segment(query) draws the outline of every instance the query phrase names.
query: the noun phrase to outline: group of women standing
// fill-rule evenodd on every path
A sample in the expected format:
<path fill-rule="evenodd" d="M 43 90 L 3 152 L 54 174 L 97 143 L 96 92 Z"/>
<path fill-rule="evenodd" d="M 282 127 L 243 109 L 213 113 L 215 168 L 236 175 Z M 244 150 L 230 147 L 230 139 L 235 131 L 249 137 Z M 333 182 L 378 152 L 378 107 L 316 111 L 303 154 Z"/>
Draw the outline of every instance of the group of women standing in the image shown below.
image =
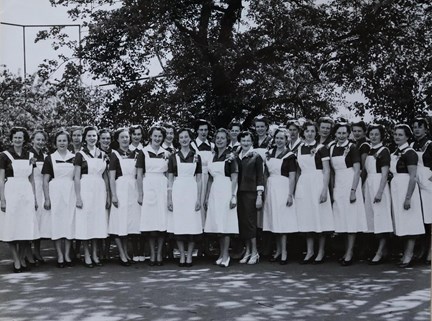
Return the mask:
<path fill-rule="evenodd" d="M 0 154 L 0 240 L 9 243 L 15 272 L 23 271 L 36 260 L 43 261 L 40 251 L 40 239 L 53 239 L 57 251 L 57 267 L 71 266 L 75 255 L 79 255 L 81 246 L 84 250 L 83 264 L 88 267 L 101 266 L 102 241 L 111 235 L 117 246 L 120 264 L 127 266 L 132 262 L 144 260 L 143 235 L 148 242 L 150 253 L 150 265 L 163 265 L 163 250 L 167 233 L 174 235 L 180 256 L 179 266 L 192 267 L 193 252 L 203 233 L 218 235 L 221 252 L 215 264 L 228 268 L 231 259 L 229 253 L 231 237 L 238 234 L 244 242 L 244 253 L 239 263 L 254 264 L 259 262 L 257 230 L 270 231 L 275 237 L 275 251 L 270 260 L 286 264 L 288 259 L 287 234 L 303 233 L 306 240 L 306 254 L 301 264 L 324 262 L 326 236 L 330 233 L 346 234 L 345 254 L 339 259 L 342 266 L 352 265 L 355 241 L 358 233 L 374 233 L 380 242 L 370 264 L 379 264 L 386 258 L 386 242 L 390 234 L 405 238 L 405 248 L 399 266 L 411 266 L 416 237 L 423 234 L 432 222 L 432 147 L 428 138 L 428 122 L 424 119 L 416 119 L 412 130 L 407 124 L 394 127 L 393 138 L 397 147 L 393 153 L 383 145 L 386 132 L 383 126 L 372 124 L 368 127 L 362 122 L 352 124 L 338 123 L 327 117 L 320 118 L 318 122 L 292 120 L 269 135 L 269 122 L 262 116 L 254 120 L 255 132 L 242 131 L 240 123 L 232 122 L 227 129 L 221 128 L 214 133 L 214 143 L 208 140 L 210 124 L 202 119 L 196 123 L 195 134 L 188 127 L 177 130 L 170 124 L 152 127 L 148 133 L 148 144 L 142 145 L 143 127 L 118 128 L 112 138 L 109 130 L 98 131 L 96 127 L 73 127 L 68 131 L 61 129 L 52 135 L 55 150 L 45 153 L 49 136 L 42 130 L 37 130 L 30 136 L 25 128 L 15 127 L 10 130 L 11 147 Z M 430 261 L 430 248 L 427 248 L 426 260 Z M 318 242 L 316 256 L 314 242 L 315 238 Z M 24 148 L 30 140 L 31 148 Z"/>

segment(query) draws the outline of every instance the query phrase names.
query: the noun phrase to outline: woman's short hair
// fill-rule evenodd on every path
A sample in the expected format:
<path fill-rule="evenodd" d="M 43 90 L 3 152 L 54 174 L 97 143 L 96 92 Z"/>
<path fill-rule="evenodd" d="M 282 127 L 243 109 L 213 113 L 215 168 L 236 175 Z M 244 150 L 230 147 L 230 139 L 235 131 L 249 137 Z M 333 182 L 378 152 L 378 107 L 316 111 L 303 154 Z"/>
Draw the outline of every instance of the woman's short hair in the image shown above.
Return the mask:
<path fill-rule="evenodd" d="M 17 133 L 20 132 L 22 132 L 24 137 L 24 143 L 27 143 L 30 139 L 29 133 L 28 133 L 27 129 L 23 127 L 15 126 L 10 129 L 9 135 L 9 139 L 12 141 L 13 136 Z"/>
<path fill-rule="evenodd" d="M 255 138 L 253 134 L 251 133 L 253 132 L 247 131 L 242 131 L 237 137 L 239 143 L 241 140 L 241 138 L 245 137 L 250 136 L 252 141 L 254 141 Z"/>
<path fill-rule="evenodd" d="M 383 125 L 379 124 L 370 124 L 367 129 L 367 136 L 368 138 L 371 131 L 376 129 L 379 130 L 381 138 L 381 140 L 384 140 L 385 134 L 385 129 Z"/>
<path fill-rule="evenodd" d="M 334 133 L 336 133 L 339 128 L 345 127 L 347 130 L 348 134 L 352 133 L 351 132 L 351 127 L 348 122 L 338 122 L 340 123 L 336 123 L 334 127 Z"/>
<path fill-rule="evenodd" d="M 351 130 L 354 127 L 358 127 L 362 128 L 365 133 L 367 131 L 367 127 L 365 122 L 363 121 L 359 121 L 351 124 Z"/>
<path fill-rule="evenodd" d="M 214 140 L 216 140 L 216 137 L 218 133 L 224 133 L 226 137 L 227 143 L 227 145 L 229 145 L 231 141 L 231 138 L 228 130 L 224 128 L 221 128 L 217 129 L 214 136 Z"/>
<path fill-rule="evenodd" d="M 162 133 L 163 139 L 164 140 L 165 140 L 166 134 L 166 129 L 164 127 L 157 125 L 156 126 L 152 126 L 149 131 L 149 137 L 151 137 L 151 135 L 152 135 L 154 131 L 160 131 Z"/>
<path fill-rule="evenodd" d="M 409 125 L 405 124 L 398 124 L 394 127 L 394 131 L 399 130 L 397 129 L 402 129 L 405 133 L 405 134 L 410 140 L 413 136 L 413 134 L 412 130 Z"/>

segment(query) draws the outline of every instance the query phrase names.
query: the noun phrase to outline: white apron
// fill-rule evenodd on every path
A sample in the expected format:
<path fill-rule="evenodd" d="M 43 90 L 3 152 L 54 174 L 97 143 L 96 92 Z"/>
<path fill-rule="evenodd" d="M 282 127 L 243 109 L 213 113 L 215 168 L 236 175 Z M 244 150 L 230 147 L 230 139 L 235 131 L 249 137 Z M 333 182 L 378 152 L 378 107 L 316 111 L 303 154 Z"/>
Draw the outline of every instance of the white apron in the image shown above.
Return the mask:
<path fill-rule="evenodd" d="M 265 191 L 266 194 L 263 212 L 263 230 L 275 233 L 294 233 L 299 231 L 296 212 L 296 204 L 293 196 L 293 204 L 289 208 L 286 204 L 288 199 L 289 189 L 289 178 L 281 175 L 281 168 L 284 159 L 290 155 L 290 152 L 281 159 L 275 158 L 270 158 L 266 163 L 269 173 L 269 175 Z"/>
<path fill-rule="evenodd" d="M 374 201 L 375 197 L 380 185 L 382 174 L 376 172 L 376 158 L 372 155 L 368 155 L 365 162 L 365 168 L 367 172 L 367 177 L 364 186 L 365 206 L 367 222 L 368 232 L 376 234 L 393 232 L 393 225 L 391 213 L 391 199 L 389 185 L 386 183 L 382 196 L 381 201 L 375 204 Z M 376 153 L 377 156 L 381 151 L 380 149 Z"/>
<path fill-rule="evenodd" d="M 83 204 L 83 209 L 76 208 L 76 220 L 75 237 L 79 240 L 101 239 L 107 237 L 108 229 L 108 221 L 107 212 L 105 208 L 106 204 L 106 189 L 104 180 L 102 176 L 106 168 L 106 164 L 103 158 L 91 158 L 85 152 L 80 152 L 87 162 L 88 168 L 88 174 L 82 175 L 81 180 L 81 197 Z"/>
<path fill-rule="evenodd" d="M 335 228 L 335 232 L 340 233 L 346 233 L 367 232 L 367 227 L 366 216 L 361 187 L 361 182 L 360 178 L 356 190 L 356 202 L 350 204 L 350 196 L 354 174 L 354 168 L 346 168 L 345 157 L 344 155 L 331 157 L 331 163 L 335 173 L 335 180 L 333 192 L 334 203 L 333 204 L 333 209 Z"/>
<path fill-rule="evenodd" d="M 2 232 L 0 234 L 4 242 L 32 240 L 39 239 L 38 224 L 35 207 L 35 198 L 29 177 L 32 173 L 33 169 L 30 159 L 33 158 L 33 153 L 30 152 L 29 159 L 20 159 L 16 160 L 7 150 L 3 153 L 11 160 L 11 164 L 13 169 L 14 177 L 8 177 L 5 186 L 6 213 L 0 211 L 2 218 L 0 220 Z M 43 206 L 43 204 L 38 204 L 38 206 Z"/>
<path fill-rule="evenodd" d="M 432 181 L 428 180 L 432 177 L 432 172 L 429 167 L 424 166 L 423 159 L 423 153 L 425 152 L 421 151 L 416 152 L 418 156 L 417 177 L 418 184 L 420 191 L 422 205 L 424 224 L 432 224 Z"/>
<path fill-rule="evenodd" d="M 230 209 L 230 203 L 232 196 L 232 186 L 231 177 L 225 176 L 225 167 L 226 161 L 221 161 L 217 162 L 210 162 L 208 166 L 209 172 L 212 175 L 213 179 L 209 196 L 207 214 L 204 231 L 208 233 L 235 234 L 239 233 L 237 212 L 237 208 Z"/>
<path fill-rule="evenodd" d="M 51 155 L 54 177 L 49 183 L 49 191 L 51 203 L 51 238 L 54 240 L 65 238 L 70 240 L 75 238 L 75 221 L 76 199 L 74 184 L 74 165 L 71 163 L 57 163 L 56 160 L 64 161 L 57 151 Z"/>
<path fill-rule="evenodd" d="M 38 222 L 38 226 L 40 238 L 51 238 L 51 215 L 50 211 L 45 210 L 44 205 L 45 198 L 43 192 L 43 176 L 41 172 L 44 162 L 37 161 L 33 173 L 35 185 L 35 192 L 38 205 L 38 208 L 36 212 Z M 46 156 L 44 153 L 44 159 Z"/>
<path fill-rule="evenodd" d="M 267 148 L 255 148 L 252 150 L 256 152 L 259 154 L 263 161 L 263 172 L 265 173 L 265 167 L 267 156 L 266 154 L 268 150 Z M 263 208 L 259 209 L 257 209 L 257 228 L 263 229 Z M 268 184 L 267 183 L 267 179 L 266 175 L 264 175 L 264 185 Z M 263 200 L 264 204 L 266 201 L 266 200 L 264 197 Z"/>
<path fill-rule="evenodd" d="M 213 155 L 212 151 L 198 151 L 199 156 L 200 154 L 202 165 L 202 174 L 201 185 L 202 191 L 205 191 L 208 181 L 208 163 L 212 161 Z M 205 193 L 201 193 L 201 219 L 203 223 L 204 224 L 206 218 L 206 211 L 203 205 L 205 200 Z M 202 227 L 204 228 L 204 225 Z"/>
<path fill-rule="evenodd" d="M 115 182 L 118 201 L 118 207 L 111 206 L 108 229 L 108 233 L 113 235 L 124 236 L 131 234 L 139 234 L 139 224 L 141 209 L 138 203 L 138 194 L 136 182 L 136 177 L 135 159 L 123 158 L 117 151 L 113 150 L 119 161 L 120 167 L 122 172 L 122 176 L 118 177 Z"/>
<path fill-rule="evenodd" d="M 167 179 L 165 175 L 168 169 L 167 159 L 161 158 L 150 158 L 148 151 L 144 149 L 143 152 L 145 156 L 145 173 L 143 179 L 143 203 L 141 209 L 140 231 L 145 232 L 157 231 L 162 232 L 167 231 L 167 216 L 168 212 L 167 205 Z"/>
<path fill-rule="evenodd" d="M 174 181 L 172 191 L 173 211 L 169 213 L 168 219 L 169 221 L 169 228 L 168 232 L 178 235 L 194 235 L 201 234 L 203 230 L 203 225 L 200 211 L 195 211 L 195 206 L 197 199 L 197 186 L 196 179 L 194 175 L 196 169 L 197 163 L 181 163 L 179 156 L 176 155 L 177 165 L 177 176 Z"/>
<path fill-rule="evenodd" d="M 299 232 L 314 232 L 319 233 L 329 231 L 334 231 L 334 219 L 331 204 L 331 200 L 328 188 L 327 189 L 327 201 L 323 203 L 320 203 L 320 197 L 323 187 L 323 171 L 316 169 L 315 156 L 311 154 L 306 154 L 302 155 L 299 147 L 297 158 L 298 163 L 301 170 L 301 174 L 298 180 L 295 194 L 296 206 L 296 210 L 299 227 Z"/>
<path fill-rule="evenodd" d="M 391 193 L 393 213 L 394 228 L 396 236 L 416 235 L 420 235 L 425 233 L 422 214 L 419 190 L 416 183 L 411 199 L 410 208 L 411 209 L 405 210 L 403 206 L 408 188 L 409 180 L 409 173 L 397 173 L 396 166 L 399 156 L 391 154 L 391 164 L 390 169 L 393 174 L 393 178 L 391 181 Z"/>

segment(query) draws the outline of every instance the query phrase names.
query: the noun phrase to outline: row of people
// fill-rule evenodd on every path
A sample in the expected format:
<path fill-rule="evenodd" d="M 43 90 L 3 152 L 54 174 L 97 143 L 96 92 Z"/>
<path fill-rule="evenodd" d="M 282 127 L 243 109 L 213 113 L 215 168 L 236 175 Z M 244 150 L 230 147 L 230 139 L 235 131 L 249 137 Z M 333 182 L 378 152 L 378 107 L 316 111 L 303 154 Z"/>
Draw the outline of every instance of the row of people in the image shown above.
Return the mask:
<path fill-rule="evenodd" d="M 193 141 L 193 133 L 186 128 L 177 132 L 179 147 L 176 151 L 172 146 L 174 127 L 154 127 L 149 131 L 150 143 L 144 148 L 141 143 L 142 128 L 118 129 L 113 137 L 120 147 L 109 154 L 96 146 L 99 139 L 102 148 L 102 135 L 93 127 L 72 131 L 72 152 L 67 149 L 71 140 L 68 132 L 60 131 L 55 134 L 56 151 L 47 156 L 40 151 L 46 136 L 41 130 L 32 134 L 33 150 L 27 151 L 22 147 L 29 138 L 26 129 L 16 127 L 9 132 L 13 147 L 2 153 L 0 159 L 0 190 L 2 215 L 0 219 L 0 239 L 10 244 L 16 272 L 24 265 L 26 241 L 47 238 L 55 240 L 59 265 L 71 263 L 70 246 L 72 239 L 83 240 L 85 265 L 99 264 L 96 240 L 114 235 L 122 264 L 127 265 L 129 260 L 126 236 L 148 233 L 152 264 L 162 264 L 162 247 L 165 231 L 176 235 L 181 265 L 191 265 L 195 236 L 203 232 L 220 234 L 221 254 L 216 263 L 229 266 L 230 235 L 239 233 L 245 244 L 246 252 L 240 263 L 256 264 L 259 259 L 256 234 L 258 226 L 277 235 L 278 245 L 274 257 L 287 262 L 286 234 L 298 232 L 307 233 L 307 252 L 303 262 L 323 262 L 326 232 L 347 233 L 347 247 L 340 264 L 351 265 L 356 232 L 376 233 L 380 238 L 380 245 L 372 262 L 379 263 L 384 256 L 386 232 L 408 237 L 401 266 L 410 266 L 416 236 L 424 233 L 424 224 L 431 224 L 427 194 L 430 189 L 429 142 L 426 137 L 427 122 L 416 122 L 414 128 L 421 151 L 417 153 L 407 145 L 412 133 L 408 125 L 396 126 L 393 137 L 398 148 L 392 155 L 382 144 L 385 128 L 373 125 L 368 129 L 369 143 L 360 138 L 356 144 L 347 141 L 352 128 L 347 124 L 337 124 L 334 129 L 336 140 L 332 141 L 322 133 L 332 131 L 331 120 L 321 119 L 318 129 L 314 122 L 306 122 L 302 127 L 296 122 L 287 123 L 287 129 L 277 129 L 272 137 L 267 135 L 268 125 L 264 119 L 256 119 L 255 124 L 257 141 L 251 132 L 238 130 L 237 142 L 231 140 L 238 128 L 217 130 L 214 144 L 207 140 L 209 125 L 205 121 L 197 126 L 198 139 Z M 318 254 L 314 256 L 314 236 L 319 238 Z M 393 176 L 390 187 L 387 183 L 389 168 Z M 362 186 L 360 172 L 368 173 Z M 424 167 L 418 166 L 420 152 Z M 85 147 L 80 145 L 80 137 L 84 137 Z M 421 199 L 416 176 L 420 183 Z M 303 139 L 298 136 L 302 129 Z"/>

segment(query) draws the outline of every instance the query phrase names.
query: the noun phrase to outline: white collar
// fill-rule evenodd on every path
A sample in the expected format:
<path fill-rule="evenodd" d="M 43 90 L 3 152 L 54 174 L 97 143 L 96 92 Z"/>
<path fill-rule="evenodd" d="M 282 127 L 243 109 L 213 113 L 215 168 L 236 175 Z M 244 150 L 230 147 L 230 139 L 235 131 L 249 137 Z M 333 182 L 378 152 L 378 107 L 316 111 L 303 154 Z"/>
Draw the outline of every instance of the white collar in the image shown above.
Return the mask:
<path fill-rule="evenodd" d="M 64 160 L 62 161 L 68 160 L 74 157 L 75 155 L 72 153 L 67 149 L 65 157 L 63 158 L 60 153 L 56 150 L 52 155 L 53 158 L 54 156 L 54 159 Z"/>
<path fill-rule="evenodd" d="M 195 142 L 198 148 L 201 144 L 203 144 L 204 143 L 209 146 L 211 146 L 210 142 L 209 142 L 207 138 L 205 141 L 200 140 L 200 138 L 197 138 L 195 141 Z"/>
<path fill-rule="evenodd" d="M 302 141 L 299 136 L 296 141 L 292 143 L 291 141 L 289 145 L 291 147 L 293 147 L 302 142 Z"/>
<path fill-rule="evenodd" d="M 142 150 L 144 147 L 140 142 L 139 145 L 136 147 L 132 144 L 129 145 L 129 150 L 132 151 L 138 150 Z"/>
<path fill-rule="evenodd" d="M 252 147 L 245 153 L 244 154 L 242 150 L 239 154 L 239 158 L 242 159 L 249 156 L 254 150 Z"/>
<path fill-rule="evenodd" d="M 346 140 L 343 144 L 339 144 L 339 142 L 336 143 L 336 146 L 339 147 L 345 147 L 349 144 L 349 140 Z"/>
<path fill-rule="evenodd" d="M 316 145 L 316 140 L 313 140 L 312 143 L 308 144 L 308 143 L 305 142 L 307 141 L 303 141 L 304 146 L 311 147 Z"/>
<path fill-rule="evenodd" d="M 383 145 L 383 144 L 381 141 L 379 144 L 372 146 L 371 144 L 371 148 L 373 149 L 377 149 L 382 147 Z"/>
<path fill-rule="evenodd" d="M 173 148 L 174 150 L 174 148 L 173 144 L 169 145 L 165 143 L 167 142 L 164 141 L 161 147 L 165 149 L 169 148 Z"/>
<path fill-rule="evenodd" d="M 409 147 L 409 145 L 407 141 L 406 143 L 405 143 L 402 145 L 397 148 L 402 151 L 404 149 Z"/>
<path fill-rule="evenodd" d="M 166 152 L 166 150 L 161 146 L 157 152 L 152 148 L 150 144 L 146 145 L 143 149 L 143 151 L 146 151 L 151 152 L 156 155 L 158 155 Z"/>

